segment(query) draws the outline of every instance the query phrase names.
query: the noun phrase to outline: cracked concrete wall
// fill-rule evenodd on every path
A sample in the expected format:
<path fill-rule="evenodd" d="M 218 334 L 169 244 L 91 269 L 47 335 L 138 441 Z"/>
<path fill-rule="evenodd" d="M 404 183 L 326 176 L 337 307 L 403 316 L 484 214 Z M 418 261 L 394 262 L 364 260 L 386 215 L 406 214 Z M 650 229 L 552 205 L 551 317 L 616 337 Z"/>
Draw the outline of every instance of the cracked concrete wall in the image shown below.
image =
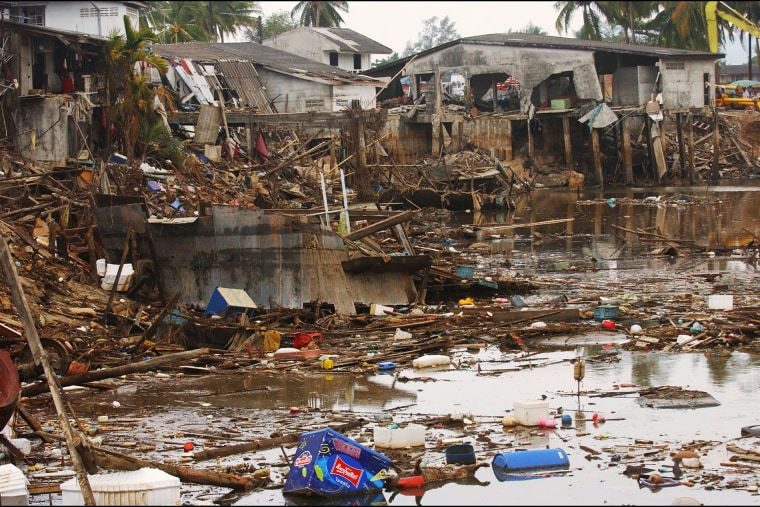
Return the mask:
<path fill-rule="evenodd" d="M 521 111 L 527 114 L 530 104 L 530 97 L 532 89 L 554 74 L 572 72 L 576 93 L 579 99 L 603 100 L 603 92 L 597 76 L 593 52 L 512 46 L 473 44 L 459 44 L 428 55 L 420 56 L 406 68 L 404 75 L 421 75 L 433 73 L 437 65 L 441 72 L 455 70 L 469 78 L 473 76 L 500 73 L 505 73 L 513 76 L 520 82 L 523 93 L 521 100 Z"/>

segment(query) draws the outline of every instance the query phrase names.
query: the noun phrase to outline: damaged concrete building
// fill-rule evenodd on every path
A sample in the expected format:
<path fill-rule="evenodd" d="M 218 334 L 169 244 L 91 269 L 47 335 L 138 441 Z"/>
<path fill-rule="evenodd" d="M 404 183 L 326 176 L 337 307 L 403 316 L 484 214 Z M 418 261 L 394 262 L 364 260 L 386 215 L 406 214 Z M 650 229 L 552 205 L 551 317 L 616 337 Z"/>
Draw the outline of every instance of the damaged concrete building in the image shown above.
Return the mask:
<path fill-rule="evenodd" d="M 245 169 L 249 176 L 274 179 L 285 166 L 295 174 L 301 157 L 328 158 L 328 171 L 335 172 L 347 160 L 356 169 L 367 166 L 366 151 L 402 164 L 433 156 L 467 150 L 488 153 L 489 177 L 507 176 L 503 168 L 519 163 L 556 171 L 573 169 L 593 176 L 600 185 L 621 176 L 627 184 L 655 167 L 659 178 L 670 155 L 655 147 L 663 112 L 687 130 L 678 156 L 694 174 L 689 132 L 692 116 L 704 113 L 713 99 L 710 83 L 718 54 L 515 34 L 497 34 L 457 40 L 393 63 L 358 74 L 255 43 L 193 43 L 152 46 L 151 51 L 171 64 L 167 76 L 152 75 L 154 85 L 171 89 L 177 98 L 179 112 L 168 119 L 175 133 L 186 133 L 193 148 L 207 155 L 232 136 L 255 167 Z M 217 287 L 244 289 L 256 304 L 291 308 L 331 306 L 335 311 L 353 315 L 362 304 L 401 305 L 422 299 L 432 259 L 416 253 L 401 224 L 411 217 L 390 212 L 352 213 L 352 219 L 373 222 L 361 231 L 338 234 L 333 225 L 342 210 L 314 209 L 270 210 L 260 203 L 248 210 L 235 204 L 203 203 L 195 216 L 154 216 L 142 197 L 111 196 L 101 187 L 94 200 L 97 232 L 111 264 L 132 260 L 138 276 L 153 276 L 165 299 L 180 294 L 178 302 L 203 306 Z M 10 46 L 19 60 L 41 62 L 34 68 L 10 61 L 21 84 L 7 83 L 4 113 L 16 130 L 12 133 L 24 156 L 51 167 L 73 164 L 79 170 L 106 174 L 105 165 L 129 165 L 134 161 L 113 161 L 106 145 L 104 109 L 108 107 L 98 63 L 105 39 L 46 28 L 15 24 Z M 270 141 L 285 134 L 300 151 L 273 164 L 256 159 L 255 135 L 261 133 Z M 404 245 L 404 255 L 386 255 L 368 236 L 380 223 Z M 461 104 L 444 95 L 442 86 L 422 86 L 440 81 L 450 71 L 464 76 L 467 91 Z M 74 82 L 58 85 L 43 77 L 61 69 L 63 60 L 67 69 L 76 70 Z M 649 153 L 637 154 L 632 136 L 646 137 Z M 501 98 L 498 84 L 510 81 L 517 96 Z M 334 153 L 346 137 L 358 140 L 347 153 Z M 411 100 L 405 104 L 401 78 L 411 78 Z M 32 55 L 33 48 L 50 46 L 50 51 Z M 311 163 L 313 177 L 326 170 Z M 209 164 L 207 171 L 213 176 L 217 169 Z"/>
<path fill-rule="evenodd" d="M 489 151 L 502 162 L 510 163 L 516 159 L 535 161 L 584 172 L 598 185 L 610 182 L 629 184 L 635 179 L 661 179 L 666 172 L 665 159 L 673 159 L 673 154 L 658 153 L 657 142 L 644 143 L 647 148 L 642 154 L 634 153 L 635 136 L 641 132 L 652 141 L 657 139 L 663 127 L 661 113 L 674 120 L 682 142 L 675 156 L 693 180 L 694 174 L 693 147 L 689 143 L 693 117 L 706 114 L 715 97 L 708 84 L 713 82 L 717 61 L 725 55 L 706 52 L 515 33 L 501 33 L 462 38 L 368 71 L 368 75 L 379 77 L 398 76 L 379 97 L 379 103 L 392 103 L 404 95 L 401 80 L 406 77 L 411 81 L 411 104 L 395 108 L 388 116 L 390 136 L 385 145 L 389 155 L 401 163 L 420 157 L 459 150 L 467 146 Z M 440 82 L 443 75 L 454 71 L 466 77 L 467 94 L 462 107 L 451 107 L 440 86 L 423 86 L 428 83 Z M 513 100 L 502 100 L 498 93 L 491 93 L 490 103 L 481 98 L 507 80 L 518 83 Z M 656 111 L 645 109 L 652 101 L 659 106 Z"/>

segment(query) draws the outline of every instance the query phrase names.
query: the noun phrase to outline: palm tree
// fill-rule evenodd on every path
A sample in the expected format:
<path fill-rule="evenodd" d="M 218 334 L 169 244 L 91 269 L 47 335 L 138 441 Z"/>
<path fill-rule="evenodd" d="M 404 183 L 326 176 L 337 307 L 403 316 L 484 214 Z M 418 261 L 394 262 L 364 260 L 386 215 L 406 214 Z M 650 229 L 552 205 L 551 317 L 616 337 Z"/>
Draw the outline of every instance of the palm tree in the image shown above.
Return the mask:
<path fill-rule="evenodd" d="M 198 6 L 198 2 L 182 1 L 157 1 L 159 14 L 153 18 L 156 22 L 154 28 L 157 34 L 158 41 L 162 43 L 175 43 L 191 41 L 212 41 L 211 35 L 197 20 L 204 18 Z"/>
<path fill-rule="evenodd" d="M 123 148 L 128 159 L 133 159 L 135 142 L 139 138 L 140 122 L 138 115 L 140 110 L 145 111 L 151 106 L 145 103 L 147 83 L 143 76 L 137 72 L 137 67 L 142 64 L 155 67 L 162 75 L 169 69 L 166 60 L 146 50 L 148 41 L 157 42 L 155 34 L 148 29 L 135 30 L 131 25 L 129 17 L 124 15 L 125 31 L 123 37 L 117 29 L 111 31 L 104 47 L 104 61 L 107 67 L 107 75 L 109 103 L 113 104 L 109 121 L 109 126 L 115 117 L 121 119 L 121 133 L 123 141 Z M 124 101 L 117 100 L 117 82 L 124 82 Z"/>
<path fill-rule="evenodd" d="M 555 2 L 554 6 L 559 12 L 555 25 L 559 33 L 566 32 L 569 26 L 572 17 L 579 9 L 582 13 L 583 25 L 579 31 L 586 39 L 600 40 L 602 19 L 600 16 L 601 10 L 600 5 L 606 2 L 562 0 Z"/>
<path fill-rule="evenodd" d="M 208 1 L 206 2 L 193 2 L 201 5 L 206 9 L 199 12 L 201 23 L 214 41 L 219 41 L 224 43 L 225 34 L 233 35 L 237 32 L 239 28 L 252 27 L 257 23 L 257 14 L 261 14 L 261 8 L 251 1 Z"/>
<path fill-rule="evenodd" d="M 619 25 L 623 31 L 623 36 L 625 43 L 636 43 L 636 39 L 635 34 L 637 26 L 641 24 L 641 20 L 645 20 L 651 17 L 657 10 L 658 2 L 640 1 L 613 1 L 605 2 L 607 6 L 604 11 L 611 17 L 607 19 L 611 25 Z"/>
<path fill-rule="evenodd" d="M 660 10 L 651 21 L 645 24 L 650 36 L 656 44 L 662 47 L 707 51 L 709 50 L 705 11 L 705 2 L 699 1 L 695 2 L 689 1 L 666 1 L 660 3 Z M 724 38 L 723 31 L 719 29 L 719 36 L 721 43 Z"/>
<path fill-rule="evenodd" d="M 291 10 L 291 15 L 294 19 L 298 18 L 301 26 L 324 27 L 339 27 L 344 21 L 340 15 L 339 11 L 348 12 L 348 1 L 301 1 Z"/>
<path fill-rule="evenodd" d="M 219 41 L 224 42 L 225 35 L 235 34 L 239 28 L 254 26 L 257 21 L 256 14 L 261 13 L 261 9 L 252 1 L 183 1 L 162 1 L 150 2 L 151 6 L 147 13 L 141 18 L 141 27 L 150 28 L 157 34 L 161 43 L 173 43 L 193 40 L 204 41 Z"/>

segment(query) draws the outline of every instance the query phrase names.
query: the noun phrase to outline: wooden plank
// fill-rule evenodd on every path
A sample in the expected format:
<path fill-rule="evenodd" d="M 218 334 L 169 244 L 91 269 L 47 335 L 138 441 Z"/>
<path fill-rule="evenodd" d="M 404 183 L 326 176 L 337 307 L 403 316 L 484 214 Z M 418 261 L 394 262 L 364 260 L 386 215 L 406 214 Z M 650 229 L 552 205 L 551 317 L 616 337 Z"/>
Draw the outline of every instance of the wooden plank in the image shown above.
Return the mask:
<path fill-rule="evenodd" d="M 411 220 L 412 216 L 417 212 L 415 210 L 411 210 L 404 213 L 394 216 L 385 219 L 363 228 L 357 230 L 344 236 L 344 239 L 351 241 L 357 240 L 398 224 Z"/>
<path fill-rule="evenodd" d="M 490 308 L 485 308 L 463 308 L 459 310 L 465 315 L 478 316 L 486 317 L 489 313 L 493 322 L 512 322 L 528 320 L 563 321 L 567 322 L 580 320 L 579 308 L 552 309 L 534 310 L 514 310 Z"/>

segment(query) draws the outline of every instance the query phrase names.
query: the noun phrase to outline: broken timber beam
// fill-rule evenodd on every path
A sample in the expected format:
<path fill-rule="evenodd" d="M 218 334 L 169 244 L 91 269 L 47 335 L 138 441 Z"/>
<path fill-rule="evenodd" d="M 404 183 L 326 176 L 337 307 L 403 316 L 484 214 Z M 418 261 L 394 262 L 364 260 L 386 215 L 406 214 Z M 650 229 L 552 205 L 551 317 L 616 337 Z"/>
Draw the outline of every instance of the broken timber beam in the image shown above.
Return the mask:
<path fill-rule="evenodd" d="M 414 209 L 388 218 L 343 236 L 344 239 L 350 241 L 355 241 L 385 229 L 404 222 L 409 221 L 416 212 Z"/>

